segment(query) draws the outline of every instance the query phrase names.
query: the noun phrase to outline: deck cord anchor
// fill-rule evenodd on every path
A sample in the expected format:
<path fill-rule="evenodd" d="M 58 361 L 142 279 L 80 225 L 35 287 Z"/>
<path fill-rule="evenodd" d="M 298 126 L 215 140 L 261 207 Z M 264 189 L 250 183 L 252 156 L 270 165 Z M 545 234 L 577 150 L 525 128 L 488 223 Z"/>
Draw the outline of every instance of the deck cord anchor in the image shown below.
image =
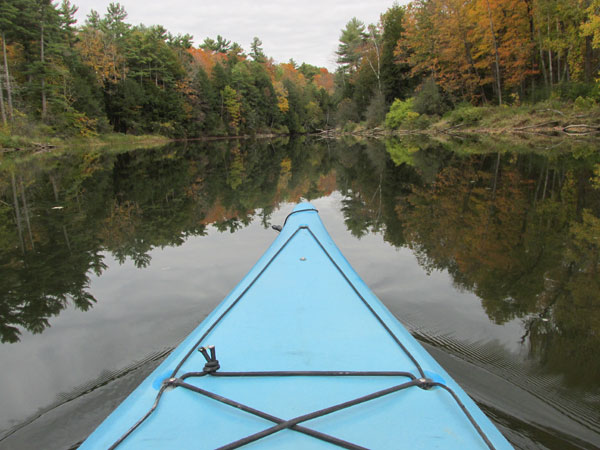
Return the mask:
<path fill-rule="evenodd" d="M 211 373 L 216 371 L 220 368 L 220 364 L 216 358 L 216 350 L 214 345 L 209 345 L 211 346 L 197 348 L 202 354 L 207 361 L 204 367 L 203 371 L 207 373 Z M 210 351 L 210 356 L 209 354 Z"/>
<path fill-rule="evenodd" d="M 418 380 L 417 378 L 418 384 L 416 385 L 420 388 L 424 390 L 428 390 L 435 386 L 435 382 L 431 379 L 427 378 L 419 378 Z"/>

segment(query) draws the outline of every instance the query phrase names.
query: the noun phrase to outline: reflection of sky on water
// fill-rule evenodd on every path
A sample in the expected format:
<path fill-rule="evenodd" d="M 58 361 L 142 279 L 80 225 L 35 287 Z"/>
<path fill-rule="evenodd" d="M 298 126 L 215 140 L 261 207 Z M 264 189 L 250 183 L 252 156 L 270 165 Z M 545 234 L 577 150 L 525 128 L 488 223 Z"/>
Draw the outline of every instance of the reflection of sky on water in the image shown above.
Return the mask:
<path fill-rule="evenodd" d="M 51 326 L 38 336 L 24 331 L 18 344 L 0 344 L 0 360 L 4 369 L 0 372 L 0 383 L 13 388 L 3 392 L 0 413 L 0 430 L 18 423 L 38 409 L 55 401 L 58 395 L 72 391 L 74 387 L 96 380 L 101 374 L 120 369 L 151 354 L 175 345 L 235 286 L 274 238 L 274 231 L 265 229 L 256 220 L 252 225 L 233 234 L 221 233 L 211 228 L 207 237 L 191 237 L 180 247 L 157 248 L 151 251 L 152 262 L 146 269 L 137 269 L 130 260 L 120 265 L 108 254 L 104 260 L 108 267 L 100 277 L 91 274 L 91 292 L 97 300 L 92 309 L 84 313 L 70 307 L 50 319 Z"/>

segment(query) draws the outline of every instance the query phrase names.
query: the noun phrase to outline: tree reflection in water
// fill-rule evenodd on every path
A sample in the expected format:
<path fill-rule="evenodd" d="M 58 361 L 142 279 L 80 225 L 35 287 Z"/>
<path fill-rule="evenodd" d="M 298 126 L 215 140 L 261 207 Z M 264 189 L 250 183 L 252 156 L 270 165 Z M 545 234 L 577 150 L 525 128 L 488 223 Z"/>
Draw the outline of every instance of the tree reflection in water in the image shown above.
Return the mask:
<path fill-rule="evenodd" d="M 533 152 L 529 145 L 522 147 L 490 140 L 471 142 L 428 142 L 410 137 L 402 140 L 395 138 L 385 144 L 390 157 L 384 170 L 370 165 L 367 151 L 345 175 L 348 186 L 344 212 L 349 229 L 357 236 L 384 228 L 384 238 L 397 247 L 410 247 L 425 271 L 446 270 L 458 288 L 476 293 L 490 319 L 499 325 L 518 317 L 523 320 L 525 332 L 520 341 L 528 346 L 530 355 L 547 370 L 565 375 L 569 384 L 600 386 L 600 360 L 595 356 L 600 349 L 600 279 L 598 275 L 600 247 L 600 189 L 594 173 L 600 166 L 600 156 L 592 143 L 544 154 Z M 379 190 L 383 198 L 380 202 L 374 201 Z"/>
<path fill-rule="evenodd" d="M 317 147 L 307 153 L 302 141 L 296 140 L 287 144 L 267 142 L 199 144 L 126 152 L 68 152 L 57 155 L 45 155 L 38 158 L 3 162 L 0 170 L 0 341 L 7 343 L 19 342 L 22 328 L 36 334 L 49 327 L 49 318 L 60 313 L 71 303 L 81 311 L 90 308 L 96 300 L 89 292 L 90 273 L 101 274 L 106 267 L 102 261 L 106 251 L 122 264 L 129 258 L 139 269 L 148 266 L 152 248 L 181 245 L 189 236 L 203 236 L 209 223 L 221 231 L 234 231 L 249 224 L 257 211 L 261 211 L 263 225 L 268 228 L 270 214 L 279 202 L 324 195 L 331 192 L 331 183 L 322 185 L 320 179 L 332 170 L 326 146 Z"/>
<path fill-rule="evenodd" d="M 492 139 L 430 141 L 419 136 L 385 141 L 242 141 L 169 145 L 163 149 L 122 152 L 83 151 L 44 155 L 34 159 L 3 160 L 0 165 L 0 340 L 5 343 L 18 342 L 22 328 L 37 334 L 49 326 L 49 319 L 71 304 L 84 311 L 96 301 L 89 292 L 90 274 L 100 274 L 106 268 L 102 260 L 107 252 L 121 263 L 130 258 L 139 269 L 148 266 L 152 248 L 181 245 L 190 236 L 203 236 L 209 224 L 222 232 L 233 232 L 248 225 L 257 215 L 264 227 L 270 226 L 270 216 L 280 203 L 316 198 L 338 190 L 344 197 L 342 208 L 347 227 L 356 237 L 379 231 L 392 246 L 411 248 L 425 271 L 447 270 L 457 287 L 477 294 L 489 318 L 499 325 L 519 317 L 524 323 L 523 345 L 527 345 L 531 356 L 545 369 L 565 375 L 570 383 L 598 386 L 600 378 L 600 284 L 598 275 L 600 227 L 600 158 L 592 143 L 537 151 L 530 142 L 515 143 Z"/>

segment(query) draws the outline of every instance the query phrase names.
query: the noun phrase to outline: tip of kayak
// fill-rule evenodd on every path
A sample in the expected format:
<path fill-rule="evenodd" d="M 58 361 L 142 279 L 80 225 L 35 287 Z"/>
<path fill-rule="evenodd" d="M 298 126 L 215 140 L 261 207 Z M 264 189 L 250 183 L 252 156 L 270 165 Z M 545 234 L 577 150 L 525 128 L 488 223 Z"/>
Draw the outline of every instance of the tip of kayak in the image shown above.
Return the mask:
<path fill-rule="evenodd" d="M 307 202 L 300 202 L 294 207 L 293 212 L 298 212 L 308 210 L 316 210 L 316 209 L 311 203 Z"/>
<path fill-rule="evenodd" d="M 292 212 L 290 212 L 286 218 L 284 224 L 284 228 L 287 223 L 289 218 L 293 216 L 294 216 L 295 218 L 298 213 L 311 212 L 317 212 L 318 214 L 318 210 L 310 203 L 306 202 L 302 202 L 297 204 L 294 208 Z M 281 231 L 279 228 L 275 228 L 279 231 Z"/>

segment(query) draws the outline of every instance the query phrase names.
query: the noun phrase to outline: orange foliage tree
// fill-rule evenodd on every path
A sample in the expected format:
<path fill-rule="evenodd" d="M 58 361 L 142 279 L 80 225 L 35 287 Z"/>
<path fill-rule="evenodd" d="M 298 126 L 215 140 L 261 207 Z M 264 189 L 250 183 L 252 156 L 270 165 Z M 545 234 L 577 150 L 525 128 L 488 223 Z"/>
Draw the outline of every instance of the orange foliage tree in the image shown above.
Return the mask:
<path fill-rule="evenodd" d="M 326 68 L 320 68 L 319 73 L 314 76 L 313 81 L 316 87 L 320 88 L 325 89 L 325 91 L 331 95 L 334 91 L 334 75 L 329 72 Z"/>

